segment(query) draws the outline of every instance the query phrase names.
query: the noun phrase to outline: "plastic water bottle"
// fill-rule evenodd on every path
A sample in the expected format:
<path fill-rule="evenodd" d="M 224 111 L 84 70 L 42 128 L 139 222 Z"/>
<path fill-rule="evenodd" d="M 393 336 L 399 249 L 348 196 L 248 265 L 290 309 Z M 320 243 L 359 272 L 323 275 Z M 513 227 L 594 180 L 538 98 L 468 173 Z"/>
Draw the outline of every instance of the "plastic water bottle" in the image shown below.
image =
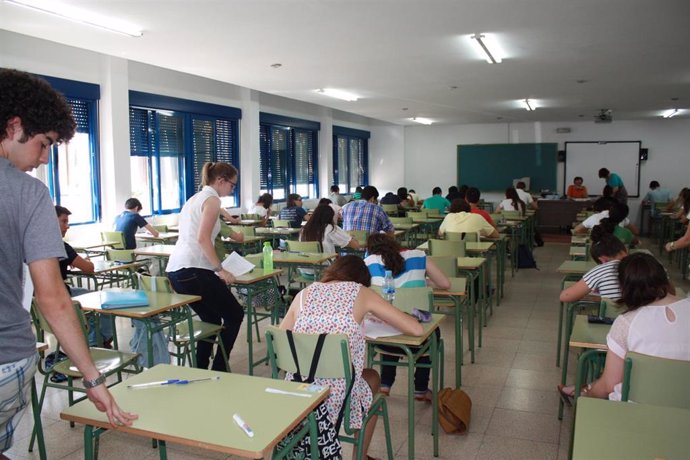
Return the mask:
<path fill-rule="evenodd" d="M 263 251 L 263 270 L 273 270 L 273 250 L 271 242 L 266 241 L 268 242 L 264 242 Z"/>
<path fill-rule="evenodd" d="M 382 292 L 385 300 L 392 303 L 395 298 L 395 286 L 392 271 L 386 269 Z"/>

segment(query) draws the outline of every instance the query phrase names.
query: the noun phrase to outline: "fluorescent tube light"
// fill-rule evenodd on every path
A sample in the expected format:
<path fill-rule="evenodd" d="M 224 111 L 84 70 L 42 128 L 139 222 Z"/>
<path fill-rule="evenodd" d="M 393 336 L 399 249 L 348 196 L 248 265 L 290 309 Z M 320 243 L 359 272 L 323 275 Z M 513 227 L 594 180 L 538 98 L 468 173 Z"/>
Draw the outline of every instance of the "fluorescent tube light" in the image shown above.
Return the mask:
<path fill-rule="evenodd" d="M 431 125 L 433 122 L 434 121 L 428 118 L 418 117 L 412 117 L 414 118 L 410 118 L 410 120 L 421 124 L 427 125 Z"/>
<path fill-rule="evenodd" d="M 475 34 L 471 36 L 471 38 L 475 44 L 480 53 L 485 55 L 486 61 L 491 64 L 494 63 L 502 63 L 502 58 L 498 50 L 498 46 L 495 44 L 491 38 L 483 34 Z"/>
<path fill-rule="evenodd" d="M 664 112 L 662 115 L 665 118 L 671 118 L 678 114 L 679 112 L 679 110 L 674 108 L 675 109 L 670 109 Z"/>
<path fill-rule="evenodd" d="M 113 18 L 100 15 L 96 13 L 67 5 L 56 1 L 46 0 L 3 0 L 7 3 L 16 5 L 71 21 L 112 32 L 134 37 L 141 37 L 144 33 L 137 27 L 126 23 Z"/>
<path fill-rule="evenodd" d="M 532 101 L 529 100 L 531 99 L 524 99 L 526 100 L 522 101 L 522 104 L 526 110 L 530 111 L 534 111 L 536 107 Z"/>
<path fill-rule="evenodd" d="M 341 90 L 329 88 L 325 88 L 321 89 L 317 89 L 316 92 L 325 95 L 332 97 L 350 102 L 351 101 L 357 101 L 359 97 L 351 93 Z"/>

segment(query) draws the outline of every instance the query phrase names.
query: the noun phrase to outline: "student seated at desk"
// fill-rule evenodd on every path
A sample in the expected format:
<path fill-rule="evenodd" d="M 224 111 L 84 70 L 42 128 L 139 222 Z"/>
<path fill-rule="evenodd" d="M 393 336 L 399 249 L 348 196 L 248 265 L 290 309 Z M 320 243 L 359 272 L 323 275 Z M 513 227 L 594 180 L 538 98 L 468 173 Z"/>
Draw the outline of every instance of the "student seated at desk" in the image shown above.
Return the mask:
<path fill-rule="evenodd" d="M 139 214 L 143 207 L 140 201 L 135 198 L 129 198 L 125 203 L 125 210 L 115 218 L 115 230 L 123 233 L 125 244 L 125 249 L 136 249 L 136 243 L 135 234 L 139 228 L 144 228 L 156 238 L 160 233 Z"/>
<path fill-rule="evenodd" d="M 92 274 L 94 271 L 94 264 L 87 258 L 80 257 L 69 243 L 64 242 L 65 250 L 67 257 L 59 260 L 60 271 L 63 281 L 67 279 L 70 266 L 78 269 L 85 274 Z M 113 333 L 112 324 L 108 318 L 100 322 L 101 337 L 103 338 L 103 347 L 108 349 L 112 348 Z M 67 208 L 60 206 L 55 206 L 55 208 L 62 236 L 64 238 L 69 228 L 69 216 L 71 213 Z M 96 322 L 93 314 L 89 318 L 89 331 L 88 338 L 89 346 L 97 346 Z M 74 287 L 64 283 L 71 297 L 75 297 L 89 292 L 86 288 Z"/>
<path fill-rule="evenodd" d="M 618 276 L 618 264 L 629 254 L 620 240 L 600 225 L 594 228 L 591 235 L 591 241 L 590 254 L 598 265 L 587 272 L 578 282 L 561 292 L 559 301 L 569 303 L 579 301 L 592 292 L 604 297 L 616 301 L 622 296 Z"/>
<path fill-rule="evenodd" d="M 672 218 L 680 220 L 681 223 L 687 224 L 690 217 L 690 188 L 683 188 L 674 202 L 670 206 L 669 211 L 676 212 Z"/>
<path fill-rule="evenodd" d="M 682 237 L 674 241 L 670 242 L 665 245 L 665 250 L 669 252 L 690 246 L 690 225 L 687 225 L 685 233 Z M 685 221 L 686 225 L 690 217 L 690 210 L 686 211 L 686 210 L 690 208 L 690 189 L 684 189 L 688 191 L 688 200 L 685 202 L 683 210 L 687 212 L 685 215 L 686 219 Z"/>
<path fill-rule="evenodd" d="M 450 206 L 450 202 L 446 198 L 442 196 L 442 189 L 439 187 L 434 187 L 432 191 L 432 196 L 424 200 L 422 207 L 424 209 L 438 209 L 440 214 L 444 214 L 449 206 Z"/>
<path fill-rule="evenodd" d="M 522 181 L 518 181 L 516 185 L 515 189 L 519 197 L 524 202 L 526 207 L 534 210 L 538 210 L 538 203 L 532 198 L 531 194 L 526 191 L 526 183 Z"/>
<path fill-rule="evenodd" d="M 568 188 L 566 194 L 568 198 L 573 199 L 584 199 L 588 198 L 588 193 L 587 189 L 583 184 L 583 178 L 579 176 L 574 178 L 573 183 Z"/>
<path fill-rule="evenodd" d="M 261 218 L 262 222 L 261 226 L 266 226 L 271 215 L 271 208 L 273 201 L 273 196 L 269 193 L 264 193 L 259 197 L 257 201 L 253 206 L 248 209 L 248 214 L 255 214 Z"/>
<path fill-rule="evenodd" d="M 307 216 L 307 212 L 302 206 L 303 201 L 301 196 L 298 194 L 289 194 L 286 206 L 279 211 L 279 219 L 290 221 L 290 228 L 301 228 L 302 222 L 304 220 L 308 220 Z"/>
<path fill-rule="evenodd" d="M 520 198 L 515 188 L 510 187 L 506 189 L 505 194 L 506 199 L 500 202 L 497 210 L 499 213 L 503 210 L 510 211 L 520 211 L 520 214 L 524 216 L 526 208 L 525 202 Z"/>
<path fill-rule="evenodd" d="M 678 299 L 675 295 L 665 269 L 653 256 L 643 253 L 635 253 L 622 260 L 619 266 L 619 278 L 622 294 L 619 302 L 627 307 L 627 311 L 616 318 L 607 336 L 608 349 L 604 371 L 599 379 L 582 389 L 582 396 L 620 400 L 625 356 L 630 351 L 663 358 L 690 361 L 690 336 L 687 332 L 690 328 L 690 299 Z M 574 395 L 575 387 L 558 385 L 558 389 L 563 397 L 568 398 Z"/>
<path fill-rule="evenodd" d="M 361 249 L 358 241 L 340 227 L 334 224 L 335 213 L 332 207 L 328 204 L 323 204 L 316 207 L 312 216 L 302 229 L 299 239 L 301 241 L 316 241 L 320 242 L 324 253 L 336 253 L 336 247 L 348 247 L 354 249 Z"/>
<path fill-rule="evenodd" d="M 364 369 L 366 346 L 362 325 L 365 315 L 370 313 L 401 331 L 404 334 L 418 336 L 423 333 L 423 328 L 416 319 L 402 312 L 387 302 L 375 292 L 369 289 L 371 277 L 362 259 L 356 256 L 345 256 L 337 259 L 324 273 L 320 282 L 316 282 L 300 292 L 293 301 L 285 317 L 280 325 L 280 329 L 288 329 L 298 333 L 318 334 L 322 333 L 347 334 L 355 377 L 350 400 L 350 423 L 353 428 L 361 428 L 362 420 L 372 403 L 373 395 L 379 391 L 380 379 L 376 371 L 372 369 Z M 342 379 L 317 379 L 313 382 L 318 385 L 329 385 L 330 391 L 327 406 L 331 421 L 335 424 L 345 399 L 345 390 L 347 383 Z M 368 423 L 364 441 L 364 451 L 366 455 L 375 427 L 376 417 Z M 285 379 L 290 380 L 292 376 L 288 374 Z"/>
<path fill-rule="evenodd" d="M 621 226 L 628 229 L 635 236 L 639 235 L 639 231 L 635 225 L 631 223 L 627 217 L 629 210 L 628 206 L 614 200 L 601 200 L 595 201 L 594 208 L 597 213 L 590 216 L 575 227 L 574 232 L 577 234 L 584 234 L 600 223 L 603 218 L 611 218 L 611 213 L 613 209 L 614 220 Z"/>
<path fill-rule="evenodd" d="M 470 206 L 472 213 L 477 214 L 481 216 L 492 226 L 496 229 L 496 225 L 490 215 L 486 210 L 479 208 L 481 193 L 479 189 L 475 187 L 470 187 L 466 190 L 465 199 Z"/>
<path fill-rule="evenodd" d="M 438 234 L 442 236 L 447 232 L 470 233 L 478 233 L 480 236 L 494 238 L 498 238 L 499 234 L 497 230 L 479 214 L 472 213 L 470 206 L 464 199 L 458 198 L 452 202 L 449 212 L 445 217 L 439 228 Z"/>
<path fill-rule="evenodd" d="M 383 287 L 385 271 L 391 270 L 396 288 L 415 287 L 424 287 L 428 286 L 441 289 L 449 289 L 450 281 L 444 273 L 432 261 L 428 259 L 423 251 L 414 249 L 410 250 L 403 249 L 397 240 L 387 234 L 371 234 L 367 241 L 367 250 L 369 254 L 364 260 L 372 277 L 371 284 Z M 431 392 L 428 388 L 430 369 L 417 367 L 415 371 L 415 400 L 430 402 Z M 386 395 L 390 394 L 390 390 L 395 380 L 397 366 L 383 366 L 381 378 L 381 392 Z M 387 361 L 397 361 L 399 357 L 385 354 L 382 358 Z M 418 363 L 430 363 L 429 356 L 419 358 Z"/>

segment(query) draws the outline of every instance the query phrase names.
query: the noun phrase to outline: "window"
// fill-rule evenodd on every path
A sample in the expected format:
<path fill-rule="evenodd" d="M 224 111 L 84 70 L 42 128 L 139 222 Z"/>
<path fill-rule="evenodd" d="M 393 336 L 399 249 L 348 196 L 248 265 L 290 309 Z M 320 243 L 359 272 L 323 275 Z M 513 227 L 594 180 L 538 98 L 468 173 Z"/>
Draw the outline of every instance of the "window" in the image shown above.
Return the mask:
<path fill-rule="evenodd" d="M 98 101 L 100 97 L 100 89 L 98 85 L 50 77 L 40 76 L 49 82 L 51 86 L 65 96 L 70 106 L 77 126 L 75 135 L 69 143 L 53 146 L 49 155 L 49 163 L 37 169 L 33 174 L 48 186 L 51 197 L 55 203 L 69 209 L 72 214 L 70 218 L 71 224 L 92 223 L 100 218 L 100 190 L 98 154 Z"/>
<path fill-rule="evenodd" d="M 333 183 L 338 185 L 342 193 L 354 193 L 356 186 L 364 186 L 368 185 L 368 140 L 371 134 L 367 131 L 358 130 L 334 126 L 333 129 L 333 162 L 334 166 L 333 175 Z"/>
<path fill-rule="evenodd" d="M 223 161 L 232 164 L 239 169 L 237 140 L 238 124 L 241 113 L 239 109 L 130 91 L 130 124 L 132 196 L 136 197 L 142 202 L 144 215 L 172 213 L 179 211 L 186 200 L 200 189 L 202 166 L 209 161 Z M 221 198 L 222 207 L 236 207 L 239 203 L 239 187 L 235 187 L 233 195 Z"/>
<path fill-rule="evenodd" d="M 318 143 L 317 138 L 320 124 L 315 122 L 268 114 L 260 113 L 260 183 L 261 193 L 271 193 L 275 201 L 285 201 L 290 193 L 300 194 L 304 198 L 314 198 L 318 196 L 317 164 L 318 152 Z"/>

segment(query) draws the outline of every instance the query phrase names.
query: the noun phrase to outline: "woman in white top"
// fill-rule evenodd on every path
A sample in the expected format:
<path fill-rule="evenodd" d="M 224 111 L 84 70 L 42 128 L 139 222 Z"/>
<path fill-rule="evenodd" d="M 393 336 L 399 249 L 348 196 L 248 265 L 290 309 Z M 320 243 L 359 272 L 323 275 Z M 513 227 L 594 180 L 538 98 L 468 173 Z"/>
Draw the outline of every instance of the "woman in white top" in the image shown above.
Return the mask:
<path fill-rule="evenodd" d="M 271 208 L 273 201 L 272 195 L 268 193 L 263 193 L 258 199 L 256 203 L 252 207 L 248 209 L 248 214 L 255 214 L 259 216 L 263 221 L 262 225 L 266 225 L 271 215 Z"/>
<path fill-rule="evenodd" d="M 316 207 L 312 215 L 303 228 L 300 235 L 300 241 L 317 241 L 321 242 L 323 253 L 335 253 L 335 246 L 342 247 L 348 247 L 354 249 L 360 249 L 359 243 L 348 233 L 338 226 L 333 224 L 335 212 L 331 206 L 327 204 L 323 204 Z"/>
<path fill-rule="evenodd" d="M 179 221 L 179 237 L 166 268 L 167 275 L 176 293 L 200 295 L 203 299 L 190 305 L 203 321 L 225 326 L 219 335 L 229 356 L 244 317 L 244 310 L 226 286 L 234 281 L 234 276 L 223 268 L 214 248 L 214 241 L 220 230 L 220 196 L 229 196 L 237 183 L 238 172 L 231 164 L 220 162 L 215 163 L 209 162 L 202 167 L 202 182 L 203 188 L 186 202 L 181 211 Z M 197 368 L 208 368 L 213 346 L 207 342 L 196 342 Z M 217 352 L 213 362 L 213 370 L 225 371 L 228 367 L 221 353 Z"/>
<path fill-rule="evenodd" d="M 690 328 L 690 300 L 675 298 L 674 290 L 663 267 L 653 256 L 643 253 L 635 253 L 622 260 L 619 266 L 619 277 L 622 293 L 619 303 L 627 305 L 627 311 L 616 318 L 607 337 L 608 349 L 604 371 L 600 378 L 582 390 L 583 396 L 620 400 L 620 395 L 625 355 L 630 351 L 663 358 L 690 361 L 690 336 L 687 332 Z M 570 395 L 574 394 L 574 387 L 560 387 L 561 394 Z"/>
<path fill-rule="evenodd" d="M 498 207 L 498 211 L 504 210 L 509 211 L 520 211 L 521 216 L 525 214 L 525 203 L 520 198 L 515 188 L 509 186 L 505 193 L 506 199 L 501 202 Z"/>

